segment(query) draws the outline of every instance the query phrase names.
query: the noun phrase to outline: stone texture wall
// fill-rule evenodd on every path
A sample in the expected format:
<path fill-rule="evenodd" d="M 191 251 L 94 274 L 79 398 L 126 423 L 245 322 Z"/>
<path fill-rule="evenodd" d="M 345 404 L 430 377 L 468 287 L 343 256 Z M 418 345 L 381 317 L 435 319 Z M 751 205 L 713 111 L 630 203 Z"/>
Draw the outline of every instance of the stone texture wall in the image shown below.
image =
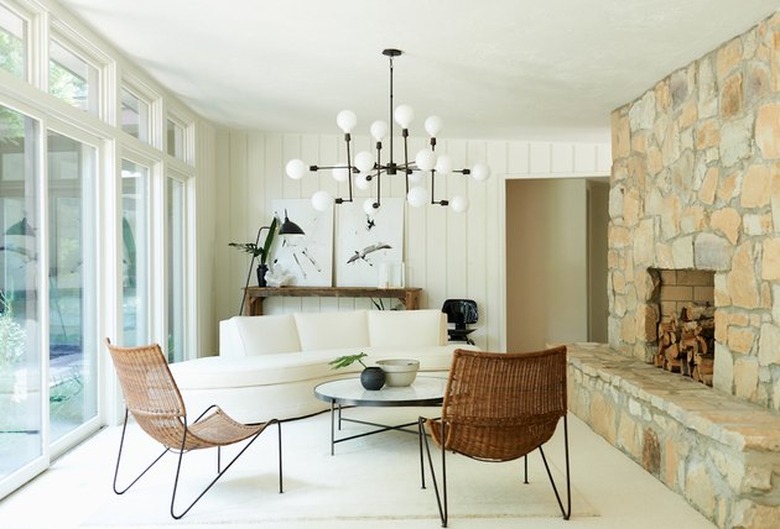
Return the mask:
<path fill-rule="evenodd" d="M 774 410 L 780 410 L 780 12 L 661 81 L 635 101 L 612 112 L 613 166 L 611 181 L 609 243 L 609 345 L 626 355 L 650 361 L 656 349 L 658 306 L 648 302 L 653 286 L 647 268 L 711 270 L 715 272 L 716 338 L 714 387 Z"/>

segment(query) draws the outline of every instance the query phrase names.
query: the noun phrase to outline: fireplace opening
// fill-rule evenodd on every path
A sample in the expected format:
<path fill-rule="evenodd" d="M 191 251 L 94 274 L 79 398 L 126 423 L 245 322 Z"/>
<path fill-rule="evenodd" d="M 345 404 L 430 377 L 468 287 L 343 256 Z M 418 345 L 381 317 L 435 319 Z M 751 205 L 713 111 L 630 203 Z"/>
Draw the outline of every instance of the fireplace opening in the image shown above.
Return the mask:
<path fill-rule="evenodd" d="M 712 387 L 714 368 L 715 338 L 714 271 L 697 270 L 648 269 L 655 286 L 651 302 L 657 303 L 657 313 L 659 317 L 657 335 L 657 351 L 654 357 L 654 362 L 657 367 L 692 378 Z"/>

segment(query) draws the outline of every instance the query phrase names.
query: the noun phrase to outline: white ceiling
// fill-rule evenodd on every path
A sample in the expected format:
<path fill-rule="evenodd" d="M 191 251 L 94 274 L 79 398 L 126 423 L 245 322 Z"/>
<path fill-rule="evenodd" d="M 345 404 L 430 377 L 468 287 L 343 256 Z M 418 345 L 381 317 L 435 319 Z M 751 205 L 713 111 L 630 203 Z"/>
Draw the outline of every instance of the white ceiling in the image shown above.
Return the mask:
<path fill-rule="evenodd" d="M 412 129 L 422 132 L 422 120 L 431 113 L 443 117 L 445 127 L 440 137 L 609 141 L 609 112 L 632 100 L 662 78 L 746 30 L 780 7 L 778 0 L 221 0 L 58 0 L 202 116 L 225 126 L 281 132 L 338 132 L 334 115 L 345 107 L 357 112 L 361 133 L 376 119 L 388 120 L 388 63 L 381 50 L 392 47 L 405 51 L 395 62 L 395 102 L 412 104 L 418 118 Z"/>

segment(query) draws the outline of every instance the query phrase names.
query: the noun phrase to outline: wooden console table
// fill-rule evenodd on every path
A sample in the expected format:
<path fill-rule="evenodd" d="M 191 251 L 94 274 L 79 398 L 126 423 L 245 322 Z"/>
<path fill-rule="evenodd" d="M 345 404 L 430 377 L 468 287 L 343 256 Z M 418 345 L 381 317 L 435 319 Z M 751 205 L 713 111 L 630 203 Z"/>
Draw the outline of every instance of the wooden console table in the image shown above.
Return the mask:
<path fill-rule="evenodd" d="M 262 304 L 264 299 L 270 297 L 334 297 L 357 298 L 392 298 L 400 300 L 407 310 L 415 310 L 419 308 L 419 299 L 422 288 L 382 288 L 360 287 L 304 287 L 286 286 L 284 287 L 247 287 L 246 292 L 244 314 L 252 316 L 263 314 Z"/>

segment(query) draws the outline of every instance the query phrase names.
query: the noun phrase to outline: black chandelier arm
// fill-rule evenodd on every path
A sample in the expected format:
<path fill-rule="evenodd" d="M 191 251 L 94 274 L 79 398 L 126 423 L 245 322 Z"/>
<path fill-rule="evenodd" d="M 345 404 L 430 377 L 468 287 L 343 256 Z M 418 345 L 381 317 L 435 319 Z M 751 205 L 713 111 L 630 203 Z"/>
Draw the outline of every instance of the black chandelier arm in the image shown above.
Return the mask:
<path fill-rule="evenodd" d="M 372 205 L 374 209 L 378 209 L 380 207 L 381 187 L 381 174 L 383 169 L 389 173 L 390 169 L 392 166 L 392 157 L 389 166 L 382 166 L 381 161 L 381 157 L 382 145 L 381 141 L 376 141 L 376 162 L 374 168 L 376 172 L 376 191 L 377 195 L 376 201 Z M 391 144 L 392 146 L 392 139 Z"/>
<path fill-rule="evenodd" d="M 346 165 L 323 166 L 315 165 L 311 165 L 308 169 L 312 172 L 316 172 L 320 170 L 326 170 L 347 169 L 351 169 L 351 172 L 356 173 L 360 172 L 357 167 Z"/>
<path fill-rule="evenodd" d="M 345 139 L 347 160 L 348 176 L 348 185 L 349 197 L 348 201 L 352 203 L 353 197 L 353 175 L 358 169 L 352 166 L 351 147 L 351 137 L 349 133 L 345 133 Z M 336 204 L 341 204 L 345 201 L 341 200 L 336 202 Z"/>

